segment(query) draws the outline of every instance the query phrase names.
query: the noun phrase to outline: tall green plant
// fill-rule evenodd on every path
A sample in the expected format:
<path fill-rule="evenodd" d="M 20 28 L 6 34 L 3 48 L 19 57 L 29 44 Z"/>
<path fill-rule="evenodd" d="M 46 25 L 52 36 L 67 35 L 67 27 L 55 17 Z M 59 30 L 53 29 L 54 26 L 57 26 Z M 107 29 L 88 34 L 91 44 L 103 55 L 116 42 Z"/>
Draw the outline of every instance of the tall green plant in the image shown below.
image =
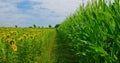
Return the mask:
<path fill-rule="evenodd" d="M 77 62 L 82 63 L 115 63 L 119 63 L 120 57 L 119 58 L 120 49 L 119 51 L 120 45 L 120 11 L 120 4 L 119 0 L 114 0 L 114 2 L 107 1 L 110 3 L 106 3 L 107 0 L 100 0 L 96 1 L 94 0 L 91 4 L 91 2 L 88 3 L 86 7 L 82 6 L 80 6 L 80 7 L 74 14 L 64 20 L 66 21 L 64 22 L 57 28 L 58 30 L 59 35 L 63 35 L 60 38 L 64 40 L 59 42 L 61 42 L 61 44 L 66 44 L 65 46 L 63 45 L 60 46 L 65 48 L 67 46 L 68 49 L 64 51 L 68 51 L 72 52 L 75 58 L 77 57 Z M 64 55 L 67 54 L 71 57 L 71 54 L 70 53 L 62 53 L 64 58 Z M 67 60 L 63 62 L 63 63 L 68 61 Z M 69 58 L 68 59 L 69 61 Z"/>

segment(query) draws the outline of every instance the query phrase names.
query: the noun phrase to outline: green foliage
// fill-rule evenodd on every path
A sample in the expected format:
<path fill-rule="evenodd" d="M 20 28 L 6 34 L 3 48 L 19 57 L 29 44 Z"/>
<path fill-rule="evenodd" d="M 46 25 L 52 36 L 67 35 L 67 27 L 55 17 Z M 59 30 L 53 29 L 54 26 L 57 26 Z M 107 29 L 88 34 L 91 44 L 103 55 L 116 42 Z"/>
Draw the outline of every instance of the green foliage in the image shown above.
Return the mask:
<path fill-rule="evenodd" d="M 34 23 L 33 27 L 36 28 L 37 27 Z"/>
<path fill-rule="evenodd" d="M 59 24 L 57 24 L 56 23 L 55 28 L 57 28 L 61 25 Z"/>
<path fill-rule="evenodd" d="M 0 63 L 49 63 L 53 62 L 54 57 L 53 53 L 51 56 L 51 53 L 53 49 L 54 44 L 52 43 L 54 42 L 53 39 L 54 39 L 53 37 L 55 33 L 55 30 L 53 29 L 49 29 L 33 28 L 0 28 L 1 32 L 0 30 Z M 12 45 L 14 45 L 17 47 L 12 48 Z M 52 60 L 51 58 L 52 56 Z"/>
<path fill-rule="evenodd" d="M 18 28 L 17 24 L 16 26 L 15 24 L 15 28 Z"/>
<path fill-rule="evenodd" d="M 50 26 L 49 24 L 49 28 L 52 28 L 51 24 Z"/>
<path fill-rule="evenodd" d="M 114 0 L 114 1 L 112 4 L 110 1 L 106 0 L 98 0 L 98 2 L 94 0 L 91 4 L 89 1 L 86 7 L 80 6 L 80 7 L 74 14 L 67 18 L 65 20 L 57 29 L 60 36 L 61 40 L 59 44 L 62 44 L 58 47 L 62 50 L 72 52 L 74 56 L 74 58 L 77 58 L 77 62 L 82 63 L 119 63 L 120 57 L 120 1 L 118 0 Z M 69 55 L 69 57 L 71 57 L 71 53 L 62 53 L 62 56 L 65 57 L 65 54 Z M 71 59 L 67 58 L 68 59 L 60 63 L 66 63 Z M 106 1 L 110 2 L 106 4 Z M 67 50 L 62 48 L 66 48 L 67 46 Z"/>

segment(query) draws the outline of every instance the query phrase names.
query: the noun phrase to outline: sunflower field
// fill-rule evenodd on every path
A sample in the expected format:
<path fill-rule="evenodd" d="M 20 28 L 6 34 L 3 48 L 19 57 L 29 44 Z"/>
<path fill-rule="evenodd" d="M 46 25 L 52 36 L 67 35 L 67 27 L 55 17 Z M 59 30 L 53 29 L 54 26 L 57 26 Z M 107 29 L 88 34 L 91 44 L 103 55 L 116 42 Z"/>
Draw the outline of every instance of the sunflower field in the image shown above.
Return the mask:
<path fill-rule="evenodd" d="M 54 53 L 52 51 L 51 53 L 53 46 L 54 48 L 53 43 L 54 45 L 54 40 L 50 40 L 54 37 L 50 37 L 53 36 L 55 34 L 55 30 L 53 29 L 45 29 L 29 28 L 0 28 L 0 63 L 51 63 L 54 61 L 51 59 L 54 59 L 53 55 L 50 55 Z"/>

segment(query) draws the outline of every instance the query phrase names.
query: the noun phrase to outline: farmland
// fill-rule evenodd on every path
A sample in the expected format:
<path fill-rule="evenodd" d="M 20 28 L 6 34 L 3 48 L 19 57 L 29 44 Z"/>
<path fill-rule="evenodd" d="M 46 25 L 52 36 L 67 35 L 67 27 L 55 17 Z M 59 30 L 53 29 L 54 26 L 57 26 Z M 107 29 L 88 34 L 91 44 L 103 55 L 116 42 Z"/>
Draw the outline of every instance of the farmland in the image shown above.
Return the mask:
<path fill-rule="evenodd" d="M 50 54 L 53 54 L 52 49 L 53 51 L 54 44 L 54 40 L 50 40 L 53 39 L 54 39 L 55 34 L 55 30 L 53 29 L 34 29 L 30 28 L 32 29 L 28 28 L 0 28 L 0 63 L 52 63 L 53 60 L 51 59 L 54 59 L 53 55 Z"/>
<path fill-rule="evenodd" d="M 113 2 L 106 0 L 92 0 L 92 2 L 88 2 L 86 6 L 84 4 L 79 7 L 76 11 L 76 12 L 71 15 L 64 20 L 65 21 L 55 28 L 0 28 L 0 63 L 120 63 L 120 0 L 114 0 L 114 2 Z"/>

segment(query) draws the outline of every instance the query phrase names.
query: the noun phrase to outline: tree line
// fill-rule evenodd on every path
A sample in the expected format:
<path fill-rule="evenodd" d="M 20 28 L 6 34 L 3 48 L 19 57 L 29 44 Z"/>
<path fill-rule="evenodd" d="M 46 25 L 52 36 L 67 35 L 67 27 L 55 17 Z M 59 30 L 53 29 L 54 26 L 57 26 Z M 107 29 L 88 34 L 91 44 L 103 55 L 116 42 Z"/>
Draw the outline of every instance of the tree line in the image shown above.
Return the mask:
<path fill-rule="evenodd" d="M 59 24 L 54 25 L 56 26 L 48 25 L 48 27 L 40 26 L 38 26 L 34 24 L 33 25 L 28 27 L 29 28 L 57 28 L 61 25 Z M 18 25 L 15 25 L 15 28 L 18 28 Z"/>

